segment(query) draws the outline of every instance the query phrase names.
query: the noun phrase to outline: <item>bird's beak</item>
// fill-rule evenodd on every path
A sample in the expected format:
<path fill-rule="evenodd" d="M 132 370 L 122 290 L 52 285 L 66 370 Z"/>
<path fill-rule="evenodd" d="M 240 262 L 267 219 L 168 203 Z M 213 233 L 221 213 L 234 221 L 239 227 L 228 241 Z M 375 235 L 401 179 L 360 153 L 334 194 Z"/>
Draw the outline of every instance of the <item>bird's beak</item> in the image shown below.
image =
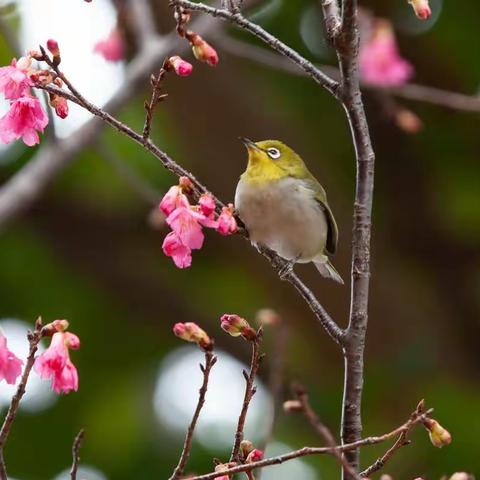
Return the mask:
<path fill-rule="evenodd" d="M 251 140 L 247 138 L 243 137 L 239 137 L 240 141 L 244 144 L 246 148 L 250 150 L 251 149 L 259 151 L 261 151 L 261 149 Z"/>

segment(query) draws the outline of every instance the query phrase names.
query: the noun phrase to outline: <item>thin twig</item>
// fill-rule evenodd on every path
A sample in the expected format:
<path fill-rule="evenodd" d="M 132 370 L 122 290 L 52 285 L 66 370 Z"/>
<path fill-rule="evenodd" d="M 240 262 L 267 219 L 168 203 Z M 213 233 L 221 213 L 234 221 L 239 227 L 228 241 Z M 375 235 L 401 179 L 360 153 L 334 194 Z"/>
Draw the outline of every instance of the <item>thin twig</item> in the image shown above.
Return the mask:
<path fill-rule="evenodd" d="M 263 356 L 260 353 L 260 349 L 263 333 L 261 326 L 255 337 L 251 342 L 252 350 L 250 369 L 248 374 L 244 369 L 243 373 L 246 383 L 244 398 L 236 429 L 234 443 L 231 454 L 230 461 L 239 461 L 240 444 L 244 438 L 244 431 L 245 423 L 250 403 L 254 394 L 256 393 L 256 388 L 254 385 L 255 379 Z"/>
<path fill-rule="evenodd" d="M 304 387 L 296 383 L 293 387 L 293 391 L 295 396 L 301 404 L 302 412 L 312 426 L 325 441 L 329 447 L 333 447 L 334 449 L 332 453 L 338 461 L 355 480 L 361 480 L 360 475 L 352 467 L 340 451 L 335 448 L 337 443 L 329 428 L 322 422 L 311 406 L 308 395 Z"/>
<path fill-rule="evenodd" d="M 168 480 L 176 480 L 182 475 L 188 459 L 191 447 L 194 432 L 199 416 L 204 404 L 208 386 L 210 372 L 217 360 L 217 358 L 211 350 L 205 351 L 205 365 L 200 365 L 203 375 L 203 382 L 199 392 L 199 396 L 196 408 L 192 419 L 187 431 L 181 455 L 178 463 L 173 473 Z"/>
<path fill-rule="evenodd" d="M 77 473 L 79 465 L 80 459 L 80 450 L 84 437 L 84 429 L 81 429 L 75 438 L 72 447 L 72 464 L 71 468 L 70 473 L 71 480 L 77 480 Z"/>
<path fill-rule="evenodd" d="M 27 337 L 29 344 L 29 352 L 21 378 L 20 382 L 14 395 L 11 400 L 9 408 L 0 431 L 0 480 L 7 480 L 7 472 L 3 454 L 4 448 L 19 408 L 20 402 L 24 394 L 25 394 L 27 382 L 35 361 L 35 355 L 37 351 L 39 343 L 43 335 L 42 330 L 42 321 L 40 317 L 35 321 L 35 328 L 33 332 L 28 332 Z"/>
<path fill-rule="evenodd" d="M 153 119 L 153 114 L 155 109 L 157 105 L 167 97 L 167 94 L 162 94 L 161 91 L 162 82 L 167 72 L 165 67 L 167 60 L 165 60 L 157 76 L 152 75 L 150 81 L 152 89 L 152 93 L 151 98 L 149 102 L 145 101 L 144 107 L 146 111 L 143 133 L 143 138 L 147 139 L 150 136 L 151 126 Z"/>
<path fill-rule="evenodd" d="M 239 11 L 233 12 L 229 10 L 216 8 L 210 6 L 202 3 L 198 3 L 187 0 L 171 0 L 171 4 L 195 11 L 199 11 L 228 21 L 249 32 L 267 44 L 273 49 L 289 59 L 296 64 L 318 83 L 337 98 L 338 83 L 320 70 L 308 60 L 293 49 L 268 32 L 258 25 L 245 18 Z"/>
<path fill-rule="evenodd" d="M 431 410 L 427 411 L 412 418 L 411 418 L 401 426 L 390 432 L 380 436 L 373 436 L 362 439 L 355 442 L 341 445 L 324 447 L 306 447 L 281 455 L 264 459 L 260 461 L 247 464 L 241 464 L 223 471 L 219 471 L 193 477 L 189 480 L 211 480 L 223 475 L 232 475 L 236 473 L 244 472 L 273 465 L 277 465 L 296 458 L 313 455 L 331 454 L 336 451 L 345 453 L 363 447 L 382 443 L 401 434 L 404 430 L 409 429 L 422 422 L 429 417 Z"/>
<path fill-rule="evenodd" d="M 360 477 L 369 477 L 371 474 L 376 472 L 385 466 L 385 465 L 399 449 L 410 444 L 411 442 L 408 438 L 409 433 L 416 424 L 412 422 L 407 422 L 406 427 L 400 432 L 395 444 L 391 447 L 371 465 L 360 473 Z M 413 420 L 424 413 L 424 402 L 422 399 L 411 416 L 411 420 Z"/>

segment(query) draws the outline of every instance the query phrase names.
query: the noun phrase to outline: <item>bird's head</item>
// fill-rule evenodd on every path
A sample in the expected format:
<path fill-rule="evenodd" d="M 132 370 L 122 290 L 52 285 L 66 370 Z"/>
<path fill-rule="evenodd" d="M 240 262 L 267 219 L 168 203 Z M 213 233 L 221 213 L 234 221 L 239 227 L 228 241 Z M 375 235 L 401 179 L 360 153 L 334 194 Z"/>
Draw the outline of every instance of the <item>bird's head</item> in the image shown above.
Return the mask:
<path fill-rule="evenodd" d="M 246 138 L 241 138 L 248 151 L 248 165 L 246 173 L 247 177 L 258 182 L 276 180 L 288 176 L 299 177 L 303 177 L 307 171 L 307 169 L 303 161 L 295 151 L 280 141 L 276 140 L 267 140 L 254 142 Z"/>

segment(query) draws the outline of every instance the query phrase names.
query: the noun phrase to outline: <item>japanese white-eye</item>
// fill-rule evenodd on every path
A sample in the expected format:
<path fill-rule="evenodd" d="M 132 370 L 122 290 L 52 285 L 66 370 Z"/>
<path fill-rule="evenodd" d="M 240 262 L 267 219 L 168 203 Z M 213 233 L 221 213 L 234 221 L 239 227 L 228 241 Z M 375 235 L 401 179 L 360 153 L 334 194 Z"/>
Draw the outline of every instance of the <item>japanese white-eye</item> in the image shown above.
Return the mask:
<path fill-rule="evenodd" d="M 261 244 L 273 250 L 280 256 L 292 264 L 313 262 L 322 276 L 343 284 L 343 280 L 330 262 L 328 256 L 336 253 L 338 238 L 338 229 L 332 212 L 328 204 L 325 191 L 319 182 L 309 171 L 300 156 L 292 149 L 280 141 L 270 140 L 255 142 L 245 138 L 241 138 L 248 151 L 248 165 L 246 170 L 241 176 L 235 193 L 235 206 L 248 231 L 251 241 L 254 245 Z"/>

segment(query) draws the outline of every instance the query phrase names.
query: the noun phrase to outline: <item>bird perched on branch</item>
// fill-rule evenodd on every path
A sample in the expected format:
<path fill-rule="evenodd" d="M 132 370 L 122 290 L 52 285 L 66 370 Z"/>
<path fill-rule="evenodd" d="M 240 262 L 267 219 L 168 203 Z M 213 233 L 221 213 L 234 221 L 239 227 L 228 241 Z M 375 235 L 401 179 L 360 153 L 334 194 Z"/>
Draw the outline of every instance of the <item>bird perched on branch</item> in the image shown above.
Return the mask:
<path fill-rule="evenodd" d="M 289 262 L 283 274 L 292 270 L 294 263 L 306 263 L 313 262 L 322 276 L 343 284 L 343 280 L 330 262 L 328 255 L 332 255 L 336 252 L 338 239 L 338 229 L 332 212 L 328 204 L 325 191 L 321 185 L 309 171 L 301 158 L 294 150 L 277 140 L 269 140 L 254 142 L 245 138 L 241 138 L 248 151 L 248 165 L 237 186 L 235 197 L 235 206 L 249 233 L 251 241 L 254 245 L 263 245 L 271 249 Z"/>

